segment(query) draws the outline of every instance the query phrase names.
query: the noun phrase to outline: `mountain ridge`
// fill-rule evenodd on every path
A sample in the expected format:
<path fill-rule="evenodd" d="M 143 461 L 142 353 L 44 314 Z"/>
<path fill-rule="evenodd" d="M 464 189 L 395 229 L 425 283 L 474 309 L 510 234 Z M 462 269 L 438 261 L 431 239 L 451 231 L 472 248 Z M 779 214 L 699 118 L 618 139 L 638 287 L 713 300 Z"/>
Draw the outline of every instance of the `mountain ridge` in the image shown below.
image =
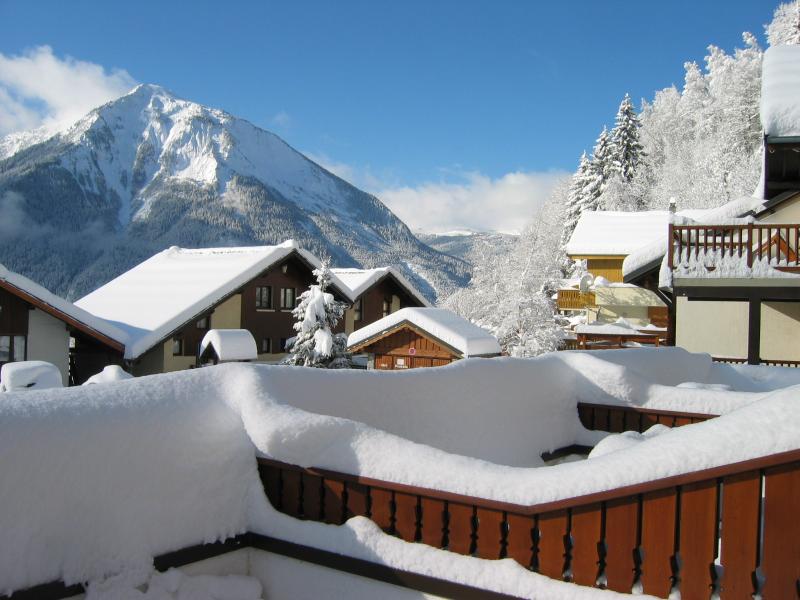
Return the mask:
<path fill-rule="evenodd" d="M 67 297 L 76 298 L 168 246 L 271 245 L 292 237 L 317 255 L 329 255 L 338 267 L 397 266 L 432 300 L 447 295 L 468 282 L 471 268 L 465 261 L 440 253 L 421 242 L 378 198 L 358 189 L 298 152 L 278 136 L 226 112 L 178 98 L 160 86 L 142 84 L 124 96 L 91 111 L 66 130 L 42 139 L 41 133 L 0 140 L 0 148 L 14 151 L 0 160 L 0 215 L 6 223 L 0 226 L 0 262 Z"/>

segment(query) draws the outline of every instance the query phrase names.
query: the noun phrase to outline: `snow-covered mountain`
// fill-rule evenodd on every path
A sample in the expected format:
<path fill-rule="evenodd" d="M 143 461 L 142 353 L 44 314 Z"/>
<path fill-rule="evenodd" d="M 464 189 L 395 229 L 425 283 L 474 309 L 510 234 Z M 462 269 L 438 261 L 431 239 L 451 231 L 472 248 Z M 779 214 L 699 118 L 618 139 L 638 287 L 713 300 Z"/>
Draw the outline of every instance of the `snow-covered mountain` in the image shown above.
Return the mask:
<path fill-rule="evenodd" d="M 479 232 L 471 230 L 457 230 L 440 233 L 415 232 L 418 238 L 427 245 L 442 253 L 461 259 L 473 265 L 484 262 L 487 256 L 498 256 L 507 253 L 519 238 L 518 235 L 496 232 Z"/>
<path fill-rule="evenodd" d="M 161 249 L 173 245 L 190 247 L 273 244 L 292 237 L 317 255 L 329 254 L 338 267 L 397 265 L 432 300 L 468 283 L 470 268 L 465 262 L 435 251 L 423 243 L 376 197 L 359 190 L 297 152 L 277 136 L 222 111 L 180 99 L 158 86 L 141 85 L 128 94 L 91 112 L 65 131 L 43 139 L 41 132 L 0 139 L 0 262 L 67 297 L 79 297 Z"/>

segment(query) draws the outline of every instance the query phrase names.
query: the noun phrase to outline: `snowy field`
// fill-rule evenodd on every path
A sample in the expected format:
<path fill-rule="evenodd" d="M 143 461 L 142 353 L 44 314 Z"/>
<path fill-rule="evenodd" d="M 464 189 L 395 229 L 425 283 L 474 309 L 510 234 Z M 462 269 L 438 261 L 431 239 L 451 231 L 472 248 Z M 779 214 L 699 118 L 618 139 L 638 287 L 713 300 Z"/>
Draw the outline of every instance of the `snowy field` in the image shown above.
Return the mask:
<path fill-rule="evenodd" d="M 0 454 L 3 458 L 0 521 L 5 543 L 0 548 L 0 594 L 49 581 L 91 582 L 90 598 L 227 597 L 210 594 L 181 595 L 181 586 L 217 586 L 217 579 L 156 578 L 147 596 L 133 588 L 151 579 L 153 555 L 252 531 L 444 579 L 524 597 L 569 598 L 611 598 L 616 594 L 553 581 L 526 570 L 510 560 L 490 561 L 453 554 L 385 535 L 371 521 L 357 516 L 342 527 L 299 521 L 276 512 L 267 502 L 256 470 L 256 454 L 300 465 L 321 467 L 382 479 L 523 504 L 546 502 L 793 449 L 800 446 L 800 408 L 797 399 L 800 370 L 713 364 L 708 357 L 672 348 L 558 353 L 534 359 L 470 359 L 443 368 L 393 372 L 333 371 L 287 367 L 234 364 L 73 388 L 4 394 L 0 403 Z M 661 428 L 646 435 L 611 436 L 584 430 L 575 410 L 578 401 L 724 414 L 720 418 L 672 430 Z M 267 574 L 281 570 L 263 557 L 248 559 L 249 567 L 233 585 L 243 598 L 254 598 L 270 589 Z M 540 453 L 574 443 L 595 443 L 608 436 L 586 460 L 543 468 Z M 104 578 L 121 573 L 123 577 L 103 583 Z"/>

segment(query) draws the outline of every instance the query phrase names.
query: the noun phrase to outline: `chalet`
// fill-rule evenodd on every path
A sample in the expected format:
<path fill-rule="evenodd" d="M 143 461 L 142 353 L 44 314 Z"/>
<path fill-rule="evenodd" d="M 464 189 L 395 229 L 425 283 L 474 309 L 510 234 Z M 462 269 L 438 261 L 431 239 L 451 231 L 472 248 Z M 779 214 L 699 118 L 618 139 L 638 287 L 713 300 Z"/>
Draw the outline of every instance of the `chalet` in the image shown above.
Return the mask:
<path fill-rule="evenodd" d="M 0 366 L 9 362 L 32 360 L 44 361 L 55 365 L 61 374 L 63 384 L 80 383 L 109 364 L 120 364 L 123 356 L 125 333 L 114 325 L 97 317 L 56 295 L 22 275 L 9 271 L 0 264 Z"/>
<path fill-rule="evenodd" d="M 800 100 L 800 46 L 778 46 L 766 51 L 763 67 L 761 118 L 765 133 L 762 198 L 751 199 L 752 207 L 738 218 L 721 221 L 706 219 L 693 222 L 681 221 L 670 225 L 666 242 L 666 257 L 661 285 L 671 290 L 675 297 L 675 344 L 691 350 L 707 352 L 721 360 L 799 366 L 800 359 L 800 259 Z"/>
<path fill-rule="evenodd" d="M 319 260 L 290 240 L 277 246 L 188 249 L 173 247 L 157 254 L 76 302 L 77 306 L 113 323 L 126 334 L 124 359 L 132 374 L 141 375 L 179 370 L 195 367 L 202 338 L 212 329 L 247 329 L 256 341 L 259 361 L 274 361 L 282 359 L 286 340 L 294 335 L 292 310 L 298 296 L 314 282 L 313 270 L 321 265 Z M 351 303 L 350 292 L 334 274 L 330 290 L 337 299 Z"/>
<path fill-rule="evenodd" d="M 348 348 L 353 354 L 368 354 L 368 368 L 395 370 L 424 367 L 443 366 L 461 358 L 476 357 L 492 357 L 501 355 L 498 341 L 488 332 L 446 309 L 425 307 L 402 309 L 378 320 L 350 334 L 348 338 Z"/>
<path fill-rule="evenodd" d="M 337 268 L 331 270 L 348 289 L 352 300 L 352 306 L 345 312 L 345 333 L 350 333 L 391 314 L 403 308 L 414 307 L 430 307 L 430 302 L 393 266 L 369 269 Z"/>

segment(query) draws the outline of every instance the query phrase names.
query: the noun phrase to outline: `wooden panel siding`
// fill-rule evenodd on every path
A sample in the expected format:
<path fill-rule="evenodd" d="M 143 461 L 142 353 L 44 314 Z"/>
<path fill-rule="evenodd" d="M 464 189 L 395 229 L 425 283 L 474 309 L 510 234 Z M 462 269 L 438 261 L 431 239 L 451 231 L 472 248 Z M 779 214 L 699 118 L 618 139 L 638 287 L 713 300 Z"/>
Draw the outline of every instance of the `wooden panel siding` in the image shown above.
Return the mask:
<path fill-rule="evenodd" d="M 423 305 L 412 296 L 391 276 L 387 275 L 367 290 L 360 296 L 362 303 L 361 313 L 363 318 L 354 321 L 354 326 L 356 330 L 372 323 L 384 317 L 383 310 L 383 303 L 386 299 L 391 303 L 392 296 L 396 296 L 400 302 L 399 308 L 416 307 Z"/>
<path fill-rule="evenodd" d="M 458 553 L 493 559 L 512 558 L 523 566 L 551 577 L 628 593 L 635 587 L 664 599 L 675 589 L 685 600 L 706 599 L 715 591 L 723 598 L 748 598 L 761 592 L 765 580 L 774 592 L 766 598 L 795 598 L 800 573 L 799 528 L 793 509 L 800 484 L 800 449 L 784 453 L 546 503 L 526 506 L 394 483 L 320 469 L 307 469 L 264 458 L 258 459 L 260 473 L 269 501 L 278 509 L 298 517 L 281 506 L 305 492 L 290 473 L 310 474 L 339 486 L 323 485 L 325 492 L 342 496 L 333 503 L 345 502 L 348 488 L 356 484 L 369 501 L 359 501 L 358 508 L 347 513 L 373 518 L 385 531 L 411 542 L 419 542 Z M 721 547 L 720 567 L 714 565 L 716 549 Z"/>
<path fill-rule="evenodd" d="M 624 406 L 578 403 L 578 413 L 581 423 L 588 429 L 620 433 L 624 431 L 636 431 L 642 433 L 654 424 L 660 424 L 670 427 L 675 427 L 704 421 L 718 416 L 700 413 L 679 412 L 663 410 Z"/>
<path fill-rule="evenodd" d="M 31 307 L 28 303 L 4 289 L 0 288 L 0 335 L 27 335 L 28 331 L 28 314 Z"/>
<path fill-rule="evenodd" d="M 442 345 L 408 323 L 403 323 L 395 331 L 377 338 L 374 342 L 364 345 L 355 347 L 356 351 L 374 355 L 374 368 L 381 370 L 391 370 L 443 366 L 460 358 L 460 354 Z"/>

